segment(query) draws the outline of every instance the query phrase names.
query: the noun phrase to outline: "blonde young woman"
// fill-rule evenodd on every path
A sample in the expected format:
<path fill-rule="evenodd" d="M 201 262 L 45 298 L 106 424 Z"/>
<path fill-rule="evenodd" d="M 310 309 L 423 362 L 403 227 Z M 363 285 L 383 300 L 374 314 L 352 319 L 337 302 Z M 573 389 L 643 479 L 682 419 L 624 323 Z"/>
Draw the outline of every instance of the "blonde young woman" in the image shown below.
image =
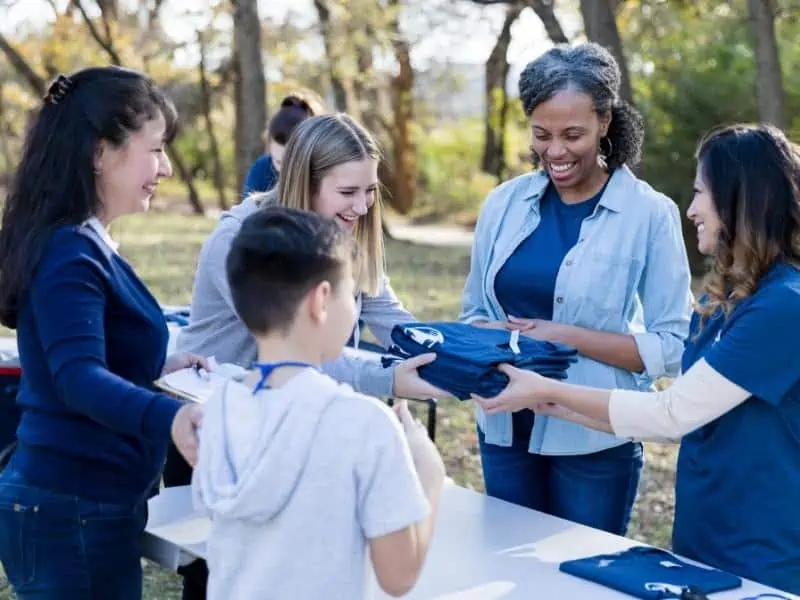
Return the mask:
<path fill-rule="evenodd" d="M 381 204 L 377 172 L 380 154 L 377 144 L 369 132 L 344 113 L 309 117 L 297 127 L 287 143 L 278 187 L 273 191 L 252 196 L 221 216 L 219 224 L 201 249 L 194 284 L 190 323 L 179 335 L 178 348 L 248 368 L 257 356 L 256 342 L 236 313 L 226 277 L 226 260 L 233 240 L 245 219 L 263 206 L 278 203 L 288 207 L 312 211 L 334 219 L 343 229 L 352 233 L 359 250 L 356 297 L 360 323 L 367 325 L 382 347 L 390 344 L 390 333 L 394 325 L 416 320 L 403 306 L 391 288 L 384 271 L 384 251 L 381 224 Z M 377 362 L 349 356 L 323 364 L 324 371 L 336 379 L 350 384 L 358 391 L 375 396 L 430 397 L 444 394 L 419 378 L 416 369 L 433 359 L 431 354 L 400 363 L 392 369 L 385 369 Z M 195 563 L 186 570 L 183 600 L 205 598 L 206 571 L 204 563 Z M 168 457 L 164 478 L 167 485 L 185 485 L 192 479 L 189 467 L 176 451 Z M 352 342 L 357 347 L 360 337 L 360 327 L 357 322 Z"/>

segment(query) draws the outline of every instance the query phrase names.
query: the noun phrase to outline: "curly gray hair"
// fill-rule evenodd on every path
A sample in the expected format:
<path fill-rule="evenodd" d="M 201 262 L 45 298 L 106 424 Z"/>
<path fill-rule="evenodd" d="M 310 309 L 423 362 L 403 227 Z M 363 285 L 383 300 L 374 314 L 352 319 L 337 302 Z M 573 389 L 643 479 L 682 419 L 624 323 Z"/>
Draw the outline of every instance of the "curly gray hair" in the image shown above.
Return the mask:
<path fill-rule="evenodd" d="M 572 47 L 563 45 L 554 47 L 527 65 L 520 75 L 519 91 L 525 114 L 529 116 L 538 105 L 549 100 L 558 93 L 567 89 L 574 89 L 590 95 L 597 115 L 604 115 L 611 111 L 611 120 L 606 137 L 610 143 L 610 152 L 604 157 L 607 165 L 611 169 L 626 164 L 635 164 L 639 160 L 644 137 L 644 123 L 642 117 L 632 106 L 620 99 L 619 92 L 621 78 L 619 66 L 613 56 L 603 47 L 594 43 L 587 43 Z"/>

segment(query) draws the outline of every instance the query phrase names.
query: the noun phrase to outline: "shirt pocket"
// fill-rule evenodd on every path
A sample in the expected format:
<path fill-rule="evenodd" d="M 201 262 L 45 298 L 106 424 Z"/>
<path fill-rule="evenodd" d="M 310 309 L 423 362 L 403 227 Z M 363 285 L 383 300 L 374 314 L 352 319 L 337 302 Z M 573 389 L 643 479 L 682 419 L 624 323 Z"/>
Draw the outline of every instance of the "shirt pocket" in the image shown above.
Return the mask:
<path fill-rule="evenodd" d="M 634 294 L 635 287 L 633 273 L 634 259 L 605 251 L 596 251 L 587 248 L 582 259 L 581 275 L 578 279 L 577 292 L 579 300 L 575 324 L 584 327 L 609 331 L 623 331 L 623 321 Z"/>

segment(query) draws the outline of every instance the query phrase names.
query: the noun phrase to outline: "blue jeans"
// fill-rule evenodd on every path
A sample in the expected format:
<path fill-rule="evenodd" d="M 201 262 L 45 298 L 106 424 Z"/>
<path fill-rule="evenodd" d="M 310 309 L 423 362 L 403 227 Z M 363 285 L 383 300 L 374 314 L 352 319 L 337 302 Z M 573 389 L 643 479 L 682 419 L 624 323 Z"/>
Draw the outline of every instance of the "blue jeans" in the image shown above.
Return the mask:
<path fill-rule="evenodd" d="M 478 433 L 486 493 L 490 496 L 618 535 L 625 535 L 633 505 L 644 460 L 641 443 L 629 443 L 592 454 L 557 456 L 531 454 L 528 450 L 534 415 L 529 409 L 513 414 L 513 439 L 511 447 L 503 447 L 486 443 L 482 431 Z"/>
<path fill-rule="evenodd" d="M 141 539 L 147 519 L 147 506 L 145 501 L 132 505 L 120 505 L 97 502 L 29 486 L 12 465 L 0 474 L 0 560 L 19 600 L 142 600 Z"/>

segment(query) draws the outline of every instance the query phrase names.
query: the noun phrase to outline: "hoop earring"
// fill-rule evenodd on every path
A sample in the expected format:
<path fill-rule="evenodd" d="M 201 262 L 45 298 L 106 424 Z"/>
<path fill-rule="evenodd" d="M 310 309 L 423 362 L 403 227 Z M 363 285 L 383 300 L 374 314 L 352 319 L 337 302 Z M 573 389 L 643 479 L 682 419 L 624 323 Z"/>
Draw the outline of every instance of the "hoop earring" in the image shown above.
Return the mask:
<path fill-rule="evenodd" d="M 600 140 L 599 149 L 599 153 L 603 160 L 607 161 L 608 157 L 610 157 L 613 151 L 613 145 L 610 139 L 606 136 Z M 606 141 L 608 144 L 608 150 L 604 152 L 603 145 L 603 141 Z"/>

